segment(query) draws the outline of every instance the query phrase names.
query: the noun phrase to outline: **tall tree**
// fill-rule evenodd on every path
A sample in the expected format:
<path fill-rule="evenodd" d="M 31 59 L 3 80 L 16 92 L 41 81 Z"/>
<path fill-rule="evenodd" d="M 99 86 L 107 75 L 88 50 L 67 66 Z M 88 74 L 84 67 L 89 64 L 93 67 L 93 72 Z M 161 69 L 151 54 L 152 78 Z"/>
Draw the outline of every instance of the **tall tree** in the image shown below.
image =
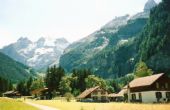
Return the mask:
<path fill-rule="evenodd" d="M 75 89 L 77 89 L 81 91 L 81 92 L 85 90 L 86 88 L 86 84 L 85 80 L 89 75 L 93 74 L 89 69 L 85 69 L 75 70 L 74 68 L 72 76 L 73 77 L 77 80 L 74 80 L 74 85 Z"/>
<path fill-rule="evenodd" d="M 47 69 L 47 74 L 45 80 L 46 85 L 49 89 L 50 91 L 54 91 L 54 90 L 58 91 L 59 89 L 59 85 L 62 78 L 65 74 L 65 72 L 63 68 L 59 66 L 58 69 L 54 64 L 54 66 Z"/>
<path fill-rule="evenodd" d="M 61 96 L 62 94 L 63 96 L 66 92 L 67 93 L 71 92 L 72 89 L 70 85 L 71 85 L 71 77 L 69 76 L 65 76 L 65 78 L 64 76 L 60 82 L 59 88 Z"/>
<path fill-rule="evenodd" d="M 33 78 L 31 76 L 26 83 L 26 91 L 27 93 L 25 94 L 30 95 L 31 90 L 31 86 L 33 82 Z"/>
<path fill-rule="evenodd" d="M 0 95 L 1 97 L 2 93 L 8 91 L 8 90 L 12 90 L 13 89 L 13 85 L 12 85 L 11 81 L 8 80 L 0 77 Z"/>
<path fill-rule="evenodd" d="M 38 88 L 42 88 L 46 85 L 44 85 L 44 81 L 42 77 L 40 77 L 38 78 L 33 80 L 32 84 L 30 88 L 31 90 L 40 89 Z"/>
<path fill-rule="evenodd" d="M 141 61 L 137 64 L 137 66 L 135 72 L 136 77 L 140 77 L 149 76 L 153 74 L 153 71 L 147 67 L 146 63 L 145 63 Z"/>
<path fill-rule="evenodd" d="M 86 85 L 86 87 L 89 88 L 96 86 L 99 86 L 106 89 L 107 87 L 105 80 L 94 75 L 90 75 L 85 79 Z"/>
<path fill-rule="evenodd" d="M 22 94 L 23 95 L 27 95 L 27 89 L 25 85 L 25 83 L 26 82 L 22 81 L 18 83 L 16 88 L 18 92 Z"/>

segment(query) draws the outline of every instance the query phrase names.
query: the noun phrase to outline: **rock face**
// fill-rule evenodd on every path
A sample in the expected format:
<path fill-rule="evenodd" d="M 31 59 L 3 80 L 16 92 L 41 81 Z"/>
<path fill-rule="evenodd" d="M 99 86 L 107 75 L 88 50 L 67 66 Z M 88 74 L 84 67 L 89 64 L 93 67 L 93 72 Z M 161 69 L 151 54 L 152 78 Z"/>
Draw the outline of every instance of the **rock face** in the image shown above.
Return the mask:
<path fill-rule="evenodd" d="M 12 58 L 22 63 L 39 70 L 44 69 L 50 65 L 53 64 L 59 65 L 58 64 L 59 59 L 63 52 L 65 48 L 69 45 L 68 41 L 63 38 L 52 40 L 53 39 L 43 38 L 43 37 L 41 38 L 35 42 L 30 41 L 28 38 L 21 38 L 15 43 L 9 45 L 3 48 L 1 51 L 2 52 Z"/>
<path fill-rule="evenodd" d="M 153 0 L 148 0 L 144 7 L 144 11 L 146 12 L 151 10 L 151 9 L 157 5 L 157 3 Z"/>

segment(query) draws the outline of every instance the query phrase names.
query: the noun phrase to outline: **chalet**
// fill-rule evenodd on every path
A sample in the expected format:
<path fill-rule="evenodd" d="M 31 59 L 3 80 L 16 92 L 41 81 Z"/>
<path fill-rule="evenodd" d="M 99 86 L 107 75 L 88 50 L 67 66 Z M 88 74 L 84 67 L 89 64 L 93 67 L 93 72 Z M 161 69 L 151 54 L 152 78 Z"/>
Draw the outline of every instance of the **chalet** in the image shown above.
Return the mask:
<path fill-rule="evenodd" d="M 22 96 L 21 95 L 18 91 L 5 91 L 7 92 L 3 93 L 3 97 L 18 98 Z"/>
<path fill-rule="evenodd" d="M 97 86 L 92 88 L 87 89 L 78 96 L 77 97 L 78 101 L 89 102 L 108 102 L 109 101 L 108 96 L 108 92 L 104 89 L 100 88 L 102 87 Z"/>
<path fill-rule="evenodd" d="M 47 99 L 51 99 L 51 95 L 50 94 L 48 88 L 42 88 L 34 90 L 30 93 L 37 99 L 46 100 Z"/>
<path fill-rule="evenodd" d="M 137 78 L 132 81 L 126 86 L 121 91 L 128 100 L 128 102 L 135 102 L 152 103 L 165 102 L 169 102 L 170 100 L 170 78 L 163 73 L 162 73 L 160 74 L 159 74 L 148 76 L 147 77 Z"/>

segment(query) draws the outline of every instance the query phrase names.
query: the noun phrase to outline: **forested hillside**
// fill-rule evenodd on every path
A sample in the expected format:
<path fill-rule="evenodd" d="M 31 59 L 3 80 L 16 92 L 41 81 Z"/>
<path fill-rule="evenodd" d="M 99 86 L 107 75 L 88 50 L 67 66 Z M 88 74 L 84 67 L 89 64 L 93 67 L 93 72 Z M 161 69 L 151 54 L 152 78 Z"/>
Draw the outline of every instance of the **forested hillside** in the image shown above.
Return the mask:
<path fill-rule="evenodd" d="M 152 69 L 154 73 L 165 72 L 166 74 L 170 73 L 170 4 L 168 0 L 164 0 L 157 6 L 153 5 L 152 7 L 147 8 L 147 12 L 139 13 L 129 19 L 125 19 L 119 18 L 112 21 L 107 24 L 98 31 L 92 34 L 84 40 L 80 41 L 76 44 L 66 50 L 65 54 L 61 57 L 60 62 L 61 66 L 65 68 L 67 71 L 71 72 L 75 68 L 89 68 L 96 74 L 105 78 L 114 77 L 120 77 L 125 75 L 134 71 L 137 63 L 141 61 L 145 62 L 148 67 Z M 151 9 L 149 19 L 146 17 L 149 9 Z M 147 3 L 147 7 L 148 5 L 151 1 Z"/>
<path fill-rule="evenodd" d="M 67 49 L 66 50 L 65 54 L 60 58 L 60 65 L 65 68 L 68 72 L 70 72 L 75 68 L 89 68 L 95 73 L 103 77 L 107 78 L 111 76 L 114 77 L 122 76 L 130 72 L 132 72 L 135 64 L 134 58 L 136 55 L 138 50 L 136 48 L 136 44 L 135 46 L 134 39 L 139 36 L 138 35 L 145 25 L 148 19 L 149 18 L 138 17 L 140 18 L 133 19 L 129 19 L 127 16 L 123 18 L 116 18 L 119 19 L 119 23 L 125 22 L 121 25 L 116 27 L 118 20 L 113 20 L 114 24 L 112 27 L 108 24 L 102 28 L 98 31 L 89 36 L 85 42 L 83 41 L 76 44 L 78 46 L 73 46 Z M 93 37 L 95 37 L 93 41 L 89 42 Z"/>
<path fill-rule="evenodd" d="M 26 79 L 33 75 L 35 75 L 35 72 L 30 68 L 20 63 L 15 61 L 7 56 L 0 52 L 0 77 L 2 77 L 12 81 L 13 82 L 17 82 L 17 81 Z"/>
<path fill-rule="evenodd" d="M 139 55 L 142 61 L 146 62 L 149 67 L 157 73 L 157 72 L 161 72 L 170 73 L 170 0 L 163 0 L 163 2 L 161 3 L 151 11 L 149 21 L 147 25 L 143 31 L 140 37 L 140 42 L 142 42 L 140 46 Z"/>
<path fill-rule="evenodd" d="M 120 77 L 125 75 L 128 73 L 133 72 L 134 67 L 136 63 L 136 59 L 138 50 L 138 46 L 136 43 L 135 38 L 138 37 L 139 32 L 142 30 L 147 21 L 147 19 L 135 19 L 137 20 L 128 21 L 127 25 L 120 28 L 118 32 L 112 36 L 109 44 L 106 48 L 91 59 L 89 59 L 87 64 L 89 69 L 91 66 L 93 69 L 93 71 L 101 76 L 106 78 L 111 77 Z"/>

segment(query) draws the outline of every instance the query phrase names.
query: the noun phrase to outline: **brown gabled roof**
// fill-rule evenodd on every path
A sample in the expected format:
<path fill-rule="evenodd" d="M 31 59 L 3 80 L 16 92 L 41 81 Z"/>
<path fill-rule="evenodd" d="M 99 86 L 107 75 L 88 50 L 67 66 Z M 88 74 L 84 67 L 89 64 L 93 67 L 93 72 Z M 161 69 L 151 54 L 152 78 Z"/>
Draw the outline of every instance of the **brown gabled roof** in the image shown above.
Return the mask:
<path fill-rule="evenodd" d="M 48 90 L 48 88 L 42 88 L 34 90 L 30 93 L 34 94 L 38 94 L 44 91 Z"/>
<path fill-rule="evenodd" d="M 91 88 L 87 89 L 78 96 L 76 97 L 79 99 L 85 98 L 86 97 L 95 90 L 99 88 L 99 86 L 98 86 Z"/>
<path fill-rule="evenodd" d="M 123 89 L 118 93 L 112 93 L 107 96 L 109 97 L 123 97 L 126 92 L 127 94 L 127 89 Z"/>
<path fill-rule="evenodd" d="M 162 76 L 164 75 L 164 73 L 160 73 L 160 74 L 153 75 L 140 78 L 137 78 L 130 82 L 129 84 L 130 88 L 137 87 L 139 87 L 148 86 L 152 84 L 158 79 Z M 128 87 L 126 86 L 123 88 L 125 89 Z"/>
<path fill-rule="evenodd" d="M 127 89 L 123 89 L 118 93 L 120 96 L 124 96 L 125 93 L 127 93 Z"/>
<path fill-rule="evenodd" d="M 4 95 L 19 95 L 21 94 L 17 91 L 6 91 L 6 92 L 2 94 Z"/>
<path fill-rule="evenodd" d="M 122 95 L 114 93 L 112 93 L 107 96 L 109 97 L 121 97 Z"/>

